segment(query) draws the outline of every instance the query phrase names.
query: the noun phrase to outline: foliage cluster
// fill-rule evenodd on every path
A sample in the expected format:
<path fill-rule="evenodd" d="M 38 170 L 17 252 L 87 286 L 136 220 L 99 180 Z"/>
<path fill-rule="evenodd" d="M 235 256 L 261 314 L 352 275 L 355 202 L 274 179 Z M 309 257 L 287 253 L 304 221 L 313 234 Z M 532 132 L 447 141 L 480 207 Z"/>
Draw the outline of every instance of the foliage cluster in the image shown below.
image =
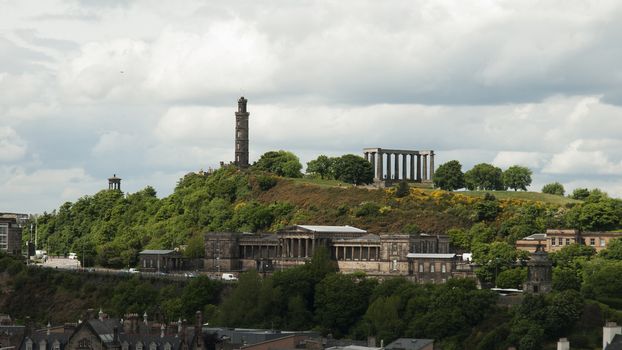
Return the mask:
<path fill-rule="evenodd" d="M 373 183 L 374 171 L 370 162 L 359 156 L 351 154 L 347 154 L 340 157 L 328 157 L 324 155 L 320 155 L 314 160 L 307 162 L 307 173 L 320 176 L 323 179 L 334 179 L 357 185 Z"/>

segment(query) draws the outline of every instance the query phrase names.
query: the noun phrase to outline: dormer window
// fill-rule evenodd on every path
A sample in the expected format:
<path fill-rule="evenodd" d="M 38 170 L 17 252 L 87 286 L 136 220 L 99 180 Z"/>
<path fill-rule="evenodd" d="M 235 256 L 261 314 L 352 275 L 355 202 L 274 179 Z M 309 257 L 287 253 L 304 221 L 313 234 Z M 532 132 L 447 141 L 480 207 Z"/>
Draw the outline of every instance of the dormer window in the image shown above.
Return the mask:
<path fill-rule="evenodd" d="M 39 343 L 39 350 L 46 350 L 47 344 L 45 340 L 41 340 Z"/>
<path fill-rule="evenodd" d="M 129 343 L 126 341 L 125 340 L 122 344 L 122 350 L 129 350 Z"/>
<path fill-rule="evenodd" d="M 26 342 L 26 350 L 33 350 L 33 344 L 32 340 L 28 338 Z"/>
<path fill-rule="evenodd" d="M 151 342 L 149 348 L 149 350 L 157 350 L 157 344 L 155 342 Z"/>
<path fill-rule="evenodd" d="M 171 350 L 171 344 L 167 342 L 166 344 L 165 342 L 164 349 L 165 350 Z"/>
<path fill-rule="evenodd" d="M 60 350 L 60 344 L 58 340 L 55 340 L 52 345 L 52 350 Z"/>
<path fill-rule="evenodd" d="M 143 344 L 140 342 L 139 341 L 136 345 L 136 350 L 143 350 Z"/>

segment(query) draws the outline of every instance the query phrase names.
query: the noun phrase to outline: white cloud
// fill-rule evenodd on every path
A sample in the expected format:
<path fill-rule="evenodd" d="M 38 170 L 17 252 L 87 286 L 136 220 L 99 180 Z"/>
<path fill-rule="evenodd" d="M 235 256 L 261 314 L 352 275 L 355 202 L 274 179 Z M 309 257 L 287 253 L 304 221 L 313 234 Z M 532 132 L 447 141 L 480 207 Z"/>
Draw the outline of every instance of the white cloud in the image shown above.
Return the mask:
<path fill-rule="evenodd" d="M 535 168 L 539 168 L 543 165 L 546 160 L 547 156 L 543 154 L 537 152 L 503 151 L 497 154 L 492 162 L 495 165 L 502 168 L 502 169 L 506 169 L 514 165 L 519 165 L 527 167 L 533 170 Z"/>
<path fill-rule="evenodd" d="M 601 150 L 594 150 L 590 146 L 594 146 L 594 143 L 598 144 L 600 141 L 587 142 L 588 147 L 584 147 L 586 142 L 580 139 L 574 141 L 568 145 L 567 149 L 560 153 L 554 155 L 549 163 L 543 168 L 543 172 L 555 174 L 581 174 L 590 175 L 595 174 L 618 175 L 622 174 L 622 162 L 615 162 L 611 161 L 606 153 Z"/>
<path fill-rule="evenodd" d="M 22 158 L 26 153 L 27 148 L 26 143 L 11 127 L 0 127 L 0 162 L 13 162 L 18 160 Z"/>

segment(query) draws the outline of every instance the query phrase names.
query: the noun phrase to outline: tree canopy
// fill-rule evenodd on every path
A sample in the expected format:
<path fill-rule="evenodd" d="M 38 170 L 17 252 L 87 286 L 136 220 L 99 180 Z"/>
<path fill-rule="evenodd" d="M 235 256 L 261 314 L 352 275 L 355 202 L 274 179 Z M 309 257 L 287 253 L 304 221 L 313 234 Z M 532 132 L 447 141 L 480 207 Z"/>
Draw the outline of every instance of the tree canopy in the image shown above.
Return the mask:
<path fill-rule="evenodd" d="M 464 187 L 465 185 L 464 175 L 462 171 L 462 166 L 457 160 L 453 160 L 443 164 L 439 166 L 437 170 L 434 172 L 433 179 L 434 186 L 442 189 L 447 191 L 451 191 L 459 189 Z"/>
<path fill-rule="evenodd" d="M 529 168 L 517 165 L 513 165 L 503 172 L 503 178 L 502 176 L 503 185 L 512 189 L 516 191 L 519 189 L 526 191 L 528 186 L 531 184 L 532 180 L 531 178 L 532 172 Z"/>
<path fill-rule="evenodd" d="M 565 192 L 564 186 L 560 183 L 558 182 L 555 182 L 544 185 L 541 191 L 543 193 L 551 194 L 556 195 L 563 196 Z"/>
<path fill-rule="evenodd" d="M 295 178 L 303 177 L 301 172 L 302 166 L 298 157 L 292 153 L 284 150 L 280 150 L 278 151 L 270 151 L 263 154 L 257 162 L 253 164 L 253 168 L 273 173 L 279 176 Z"/>
<path fill-rule="evenodd" d="M 473 190 L 506 190 L 503 181 L 503 173 L 501 169 L 490 164 L 484 163 L 480 163 L 475 166 L 464 174 L 466 189 Z"/>
<path fill-rule="evenodd" d="M 373 183 L 374 171 L 370 162 L 359 156 L 351 154 L 347 154 L 335 159 L 334 166 L 334 174 L 336 179 L 345 182 L 359 185 Z"/>

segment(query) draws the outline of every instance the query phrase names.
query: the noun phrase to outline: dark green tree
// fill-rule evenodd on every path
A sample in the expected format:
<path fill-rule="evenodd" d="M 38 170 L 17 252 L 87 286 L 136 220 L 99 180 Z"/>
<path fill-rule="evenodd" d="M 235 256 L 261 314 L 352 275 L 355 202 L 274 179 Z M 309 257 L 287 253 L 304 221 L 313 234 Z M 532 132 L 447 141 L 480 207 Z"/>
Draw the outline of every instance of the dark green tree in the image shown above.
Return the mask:
<path fill-rule="evenodd" d="M 336 159 L 334 166 L 335 178 L 341 181 L 357 185 L 368 184 L 373 182 L 374 172 L 371 163 L 359 156 L 351 154 L 348 154 Z"/>
<path fill-rule="evenodd" d="M 556 195 L 563 196 L 565 192 L 564 186 L 558 182 L 555 182 L 544 185 L 541 191 L 543 193 L 551 194 Z"/>
<path fill-rule="evenodd" d="M 515 190 L 516 191 L 519 189 L 526 191 L 528 186 L 531 184 L 532 180 L 531 176 L 532 172 L 529 168 L 517 165 L 513 165 L 503 172 L 503 182 L 504 186 Z"/>
<path fill-rule="evenodd" d="M 606 249 L 602 250 L 598 255 L 606 259 L 615 260 L 622 260 L 622 240 L 621 238 L 617 238 L 609 241 Z"/>
<path fill-rule="evenodd" d="M 280 150 L 278 151 L 270 151 L 263 154 L 257 162 L 253 164 L 253 168 L 273 173 L 279 176 L 294 178 L 303 177 L 301 172 L 302 166 L 298 157 L 292 153 L 287 151 Z"/>
<path fill-rule="evenodd" d="M 490 164 L 484 163 L 480 163 L 475 166 L 464 174 L 466 189 L 473 190 L 505 190 L 505 187 L 503 183 L 503 173 L 501 169 Z"/>
<path fill-rule="evenodd" d="M 451 191 L 459 189 L 465 187 L 464 175 L 462 171 L 462 166 L 457 160 L 453 160 L 443 164 L 438 167 L 438 169 L 434 172 L 433 181 L 435 187 L 440 188 L 447 191 Z"/>
<path fill-rule="evenodd" d="M 571 195 L 571 198 L 578 200 L 584 200 L 590 195 L 590 191 L 586 188 L 577 188 L 575 189 L 574 189 Z"/>
<path fill-rule="evenodd" d="M 312 160 L 307 163 L 307 167 L 306 172 L 311 174 L 315 174 L 319 175 L 321 179 L 330 178 L 334 178 L 333 170 L 333 166 L 335 162 L 335 158 L 330 158 L 324 155 L 320 155 L 314 160 Z"/>
<path fill-rule="evenodd" d="M 398 198 L 402 198 L 408 196 L 410 193 L 410 187 L 407 181 L 400 181 L 397 186 L 396 189 L 395 196 Z"/>

